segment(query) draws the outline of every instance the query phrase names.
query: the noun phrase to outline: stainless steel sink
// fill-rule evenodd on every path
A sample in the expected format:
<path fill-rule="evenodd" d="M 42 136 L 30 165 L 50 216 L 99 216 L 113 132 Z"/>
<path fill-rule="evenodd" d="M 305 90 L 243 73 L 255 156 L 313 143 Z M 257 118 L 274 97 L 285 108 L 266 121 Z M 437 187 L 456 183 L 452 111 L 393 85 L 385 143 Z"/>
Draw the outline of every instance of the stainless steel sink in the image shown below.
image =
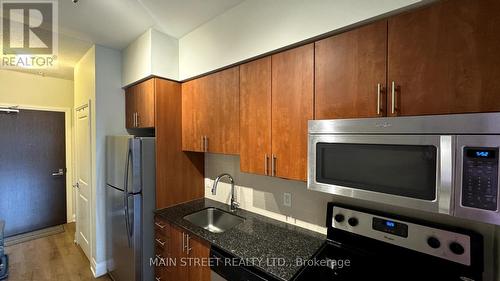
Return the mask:
<path fill-rule="evenodd" d="M 195 213 L 185 216 L 184 219 L 190 222 L 211 232 L 216 233 L 221 233 L 243 222 L 246 219 L 244 218 L 216 208 L 211 207 L 199 211 Z"/>

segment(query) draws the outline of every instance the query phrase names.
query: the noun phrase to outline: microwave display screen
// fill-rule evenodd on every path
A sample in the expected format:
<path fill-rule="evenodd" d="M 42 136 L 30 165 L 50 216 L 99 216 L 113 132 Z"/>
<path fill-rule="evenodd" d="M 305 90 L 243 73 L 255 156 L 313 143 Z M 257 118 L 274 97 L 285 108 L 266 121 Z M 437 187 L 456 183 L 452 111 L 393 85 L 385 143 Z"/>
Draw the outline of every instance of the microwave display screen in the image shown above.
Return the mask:
<path fill-rule="evenodd" d="M 496 158 L 496 152 L 495 150 L 477 149 L 468 149 L 466 150 L 467 154 L 467 157 L 470 158 L 483 158 L 492 159 Z"/>
<path fill-rule="evenodd" d="M 431 145 L 398 145 L 376 144 L 330 143 L 320 143 L 316 143 L 316 182 L 323 183 L 394 195 L 426 200 L 434 200 L 436 196 L 436 181 L 438 152 L 436 147 Z"/>

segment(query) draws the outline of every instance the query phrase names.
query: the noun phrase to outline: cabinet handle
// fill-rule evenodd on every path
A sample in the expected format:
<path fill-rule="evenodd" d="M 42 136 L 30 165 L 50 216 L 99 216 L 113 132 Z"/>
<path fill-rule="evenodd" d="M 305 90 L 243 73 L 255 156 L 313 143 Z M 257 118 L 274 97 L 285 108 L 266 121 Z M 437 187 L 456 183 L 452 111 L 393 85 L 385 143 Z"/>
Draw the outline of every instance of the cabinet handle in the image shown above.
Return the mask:
<path fill-rule="evenodd" d="M 208 152 L 208 138 L 206 135 L 204 138 L 204 152 Z"/>
<path fill-rule="evenodd" d="M 277 159 L 276 155 L 272 154 L 271 172 L 273 177 L 276 176 L 276 157 Z"/>
<path fill-rule="evenodd" d="M 140 124 L 139 115 L 140 114 L 136 113 L 136 127 L 140 127 Z"/>
<path fill-rule="evenodd" d="M 265 175 L 268 176 L 269 174 L 268 165 L 269 157 L 267 153 L 265 155 L 265 166 L 264 164 L 265 168 Z"/>
<path fill-rule="evenodd" d="M 185 250 L 185 234 L 186 233 L 182 232 L 182 237 L 183 235 L 182 240 L 182 251 L 184 254 Z"/>
<path fill-rule="evenodd" d="M 380 115 L 381 111 L 381 85 L 379 82 L 377 85 L 377 115 Z"/>
<path fill-rule="evenodd" d="M 188 234 L 186 234 L 186 252 L 188 256 L 189 254 L 192 249 L 191 247 L 190 249 L 190 235 Z"/>
<path fill-rule="evenodd" d="M 161 240 L 157 238 L 157 239 L 154 240 L 163 247 L 164 246 L 166 242 L 165 241 L 161 241 Z"/>
<path fill-rule="evenodd" d="M 155 225 L 161 229 L 163 229 L 167 226 L 165 225 L 163 225 L 157 222 L 155 222 Z"/>
<path fill-rule="evenodd" d="M 157 281 L 161 281 L 161 277 L 155 277 L 155 280 Z"/>
<path fill-rule="evenodd" d="M 392 92 L 391 103 L 392 107 L 391 112 L 393 114 L 395 114 L 397 110 L 396 107 L 396 85 L 394 81 L 392 81 Z"/>

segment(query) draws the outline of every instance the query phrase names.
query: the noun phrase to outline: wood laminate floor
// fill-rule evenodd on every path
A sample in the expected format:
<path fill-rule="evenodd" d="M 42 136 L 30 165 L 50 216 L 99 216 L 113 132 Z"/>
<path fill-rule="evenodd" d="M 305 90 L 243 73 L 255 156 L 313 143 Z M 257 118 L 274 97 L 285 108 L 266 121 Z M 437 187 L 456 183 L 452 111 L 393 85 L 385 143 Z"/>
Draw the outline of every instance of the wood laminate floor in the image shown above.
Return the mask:
<path fill-rule="evenodd" d="M 96 279 L 92 277 L 89 261 L 83 252 L 74 242 L 75 225 L 72 223 L 64 225 L 65 232 L 22 243 L 6 247 L 6 252 L 9 257 L 9 276 L 7 281 L 88 281 L 92 280 L 107 281 L 112 280 L 107 276 Z"/>

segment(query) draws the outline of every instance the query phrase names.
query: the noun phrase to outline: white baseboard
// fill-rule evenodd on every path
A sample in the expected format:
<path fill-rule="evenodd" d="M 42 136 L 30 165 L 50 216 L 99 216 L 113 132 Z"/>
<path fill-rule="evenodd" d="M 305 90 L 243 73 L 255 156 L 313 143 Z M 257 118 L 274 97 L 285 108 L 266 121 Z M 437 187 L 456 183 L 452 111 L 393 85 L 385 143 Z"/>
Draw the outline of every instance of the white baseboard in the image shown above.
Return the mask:
<path fill-rule="evenodd" d="M 98 263 L 96 262 L 94 258 L 92 258 L 91 263 L 91 270 L 95 279 L 106 274 L 107 272 L 106 261 L 105 261 Z"/>

